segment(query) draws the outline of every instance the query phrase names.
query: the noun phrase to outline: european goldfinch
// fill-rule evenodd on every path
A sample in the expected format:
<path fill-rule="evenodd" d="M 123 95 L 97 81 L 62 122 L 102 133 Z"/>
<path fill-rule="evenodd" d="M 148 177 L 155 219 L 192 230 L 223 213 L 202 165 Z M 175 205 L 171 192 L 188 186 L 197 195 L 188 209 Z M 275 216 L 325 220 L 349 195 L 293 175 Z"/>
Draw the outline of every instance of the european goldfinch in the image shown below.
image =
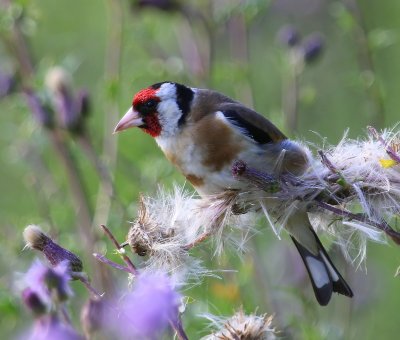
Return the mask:
<path fill-rule="evenodd" d="M 132 106 L 117 124 L 114 132 L 119 132 L 132 127 L 138 127 L 153 137 L 169 161 L 174 164 L 194 187 L 201 196 L 215 195 L 231 190 L 240 192 L 254 204 L 258 198 L 251 195 L 251 188 L 248 183 L 240 181 L 233 176 L 231 171 L 233 163 L 237 160 L 241 160 L 251 167 L 270 174 L 278 175 L 284 173 L 300 175 L 308 168 L 309 162 L 306 150 L 299 144 L 288 139 L 279 129 L 263 116 L 240 103 L 212 90 L 193 88 L 172 82 L 161 82 L 153 85 L 138 92 L 134 97 Z M 298 250 L 309 274 L 316 298 L 321 305 L 328 305 L 333 291 L 352 298 L 352 291 L 333 264 L 314 231 L 310 223 L 305 205 L 301 201 L 287 218 L 285 226 Z M 257 197 L 267 206 L 274 205 L 274 201 L 265 197 Z"/>

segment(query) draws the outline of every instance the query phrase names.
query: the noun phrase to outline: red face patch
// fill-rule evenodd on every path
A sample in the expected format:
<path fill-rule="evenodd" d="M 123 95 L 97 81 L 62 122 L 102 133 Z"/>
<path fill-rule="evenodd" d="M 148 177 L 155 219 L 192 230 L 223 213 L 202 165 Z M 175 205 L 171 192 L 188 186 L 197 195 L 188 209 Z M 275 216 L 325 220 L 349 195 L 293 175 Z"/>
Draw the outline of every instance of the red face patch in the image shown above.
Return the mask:
<path fill-rule="evenodd" d="M 134 110 L 137 110 L 143 120 L 145 124 L 142 126 L 140 128 L 153 137 L 159 136 L 161 132 L 161 126 L 159 122 L 158 115 L 156 111 L 156 105 L 160 100 L 155 93 L 159 90 L 152 87 L 149 87 L 140 91 L 135 95 L 132 103 Z"/>
<path fill-rule="evenodd" d="M 153 99 L 159 101 L 159 99 L 156 95 L 156 93 L 158 89 L 154 89 L 151 87 L 149 87 L 138 92 L 134 97 L 132 104 L 134 108 L 142 104 L 151 99 Z"/>
<path fill-rule="evenodd" d="M 159 136 L 161 132 L 161 126 L 158 119 L 157 115 L 147 115 L 143 120 L 145 124 L 145 127 L 141 128 L 147 133 L 154 137 L 154 138 Z"/>

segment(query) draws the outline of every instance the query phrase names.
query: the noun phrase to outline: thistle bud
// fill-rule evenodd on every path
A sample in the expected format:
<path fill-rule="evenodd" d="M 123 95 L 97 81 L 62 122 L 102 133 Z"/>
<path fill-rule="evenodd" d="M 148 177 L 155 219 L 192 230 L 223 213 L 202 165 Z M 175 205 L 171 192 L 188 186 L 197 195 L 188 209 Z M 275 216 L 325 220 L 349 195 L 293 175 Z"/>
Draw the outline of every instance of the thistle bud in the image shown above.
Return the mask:
<path fill-rule="evenodd" d="M 70 270 L 73 272 L 81 272 L 83 268 L 82 261 L 73 253 L 57 244 L 40 229 L 40 227 L 33 225 L 29 225 L 24 230 L 23 234 L 27 247 L 41 251 L 46 257 L 53 266 L 57 266 L 59 264 L 64 261 L 68 261 Z"/>
<path fill-rule="evenodd" d="M 297 45 L 300 41 L 300 35 L 298 31 L 295 27 L 288 25 L 289 26 L 285 26 L 280 29 L 277 35 L 278 40 L 280 43 L 289 47 L 293 47 Z"/>
<path fill-rule="evenodd" d="M 140 200 L 139 215 L 138 219 L 132 223 L 128 233 L 126 243 L 131 247 L 132 251 L 140 256 L 146 256 L 151 252 L 153 243 L 153 236 L 151 232 L 152 230 L 156 230 L 154 223 L 147 212 L 146 206 L 144 202 L 144 198 L 140 195 Z"/>
<path fill-rule="evenodd" d="M 45 84 L 51 95 L 54 109 L 57 114 L 60 126 L 74 133 L 81 133 L 84 128 L 84 120 L 82 114 L 81 115 L 82 109 L 86 109 L 87 103 L 79 102 L 80 98 L 77 99 L 74 94 L 73 87 L 72 76 L 62 67 L 57 66 L 48 70 L 45 79 Z"/>
<path fill-rule="evenodd" d="M 72 88 L 72 78 L 70 74 L 63 67 L 56 66 L 49 69 L 46 74 L 45 79 L 45 84 L 51 93 L 58 94 L 67 93 L 71 92 Z"/>
<path fill-rule="evenodd" d="M 315 61 L 321 54 L 323 50 L 324 46 L 324 40 L 321 34 L 317 33 L 314 33 L 309 36 L 305 40 L 302 45 L 302 49 L 304 61 L 307 63 L 311 63 Z"/>

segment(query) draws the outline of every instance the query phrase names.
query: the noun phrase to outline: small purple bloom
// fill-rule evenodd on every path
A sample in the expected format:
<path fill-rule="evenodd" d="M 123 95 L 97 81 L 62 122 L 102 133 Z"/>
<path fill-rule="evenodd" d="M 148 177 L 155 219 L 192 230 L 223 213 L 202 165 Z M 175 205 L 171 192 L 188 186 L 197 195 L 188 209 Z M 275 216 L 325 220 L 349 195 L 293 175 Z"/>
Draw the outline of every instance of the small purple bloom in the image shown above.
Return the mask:
<path fill-rule="evenodd" d="M 56 295 L 55 295 L 59 301 L 66 301 L 69 297 L 73 295 L 72 291 L 69 285 L 69 282 L 71 279 L 70 269 L 69 262 L 66 260 L 61 262 L 56 266 L 48 269 L 46 276 L 46 282 L 49 289 L 55 291 Z"/>
<path fill-rule="evenodd" d="M 26 287 L 30 288 L 31 291 L 37 294 L 38 298 L 45 304 L 49 304 L 54 295 L 59 301 L 63 301 L 73 294 L 69 286 L 70 276 L 69 266 L 67 261 L 63 261 L 53 268 L 48 267 L 38 260 L 35 260 L 31 267 L 25 275 L 24 279 Z M 55 295 L 51 293 L 55 291 Z"/>
<path fill-rule="evenodd" d="M 44 265 L 41 261 L 35 260 L 32 264 L 28 271 L 25 275 L 24 279 L 26 287 L 30 289 L 32 292 L 36 293 L 40 300 L 49 305 L 51 299 L 47 285 L 45 284 L 45 280 L 46 274 L 49 268 Z"/>
<path fill-rule="evenodd" d="M 178 315 L 178 309 L 180 302 L 180 296 L 173 288 L 170 280 L 167 275 L 160 273 L 154 273 L 150 274 L 144 274 L 140 275 L 132 292 L 124 296 L 119 303 L 117 315 L 113 326 L 122 338 L 143 337 L 154 337 L 165 329 L 170 320 L 175 320 Z"/>
<path fill-rule="evenodd" d="M 57 316 L 53 315 L 46 315 L 41 318 L 36 320 L 33 328 L 30 334 L 23 338 L 33 340 L 83 340 L 84 338 L 71 327 L 61 322 Z"/>
<path fill-rule="evenodd" d="M 46 313 L 48 308 L 46 304 L 44 303 L 36 292 L 29 288 L 26 288 L 22 293 L 22 298 L 26 306 L 33 312 L 35 316 L 40 316 Z"/>

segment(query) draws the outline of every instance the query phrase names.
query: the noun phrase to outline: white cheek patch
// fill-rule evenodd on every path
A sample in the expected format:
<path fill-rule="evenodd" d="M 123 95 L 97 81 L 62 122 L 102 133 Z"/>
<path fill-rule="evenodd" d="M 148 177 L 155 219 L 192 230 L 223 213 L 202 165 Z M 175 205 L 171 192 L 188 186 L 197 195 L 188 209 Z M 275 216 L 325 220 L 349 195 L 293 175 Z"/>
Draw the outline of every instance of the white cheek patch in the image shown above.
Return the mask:
<path fill-rule="evenodd" d="M 169 100 L 165 100 L 158 104 L 158 108 L 159 116 L 158 116 L 160 123 L 162 127 L 161 135 L 166 137 L 171 136 L 177 133 L 178 129 L 178 122 L 182 114 L 175 100 L 170 98 Z"/>
<path fill-rule="evenodd" d="M 176 88 L 174 84 L 170 83 L 165 83 L 160 86 L 160 87 L 156 92 L 157 97 L 158 97 L 162 100 L 166 100 L 176 98 Z"/>
<path fill-rule="evenodd" d="M 161 100 L 161 101 L 158 105 L 159 120 L 162 127 L 161 136 L 166 137 L 172 136 L 177 133 L 178 129 L 178 122 L 183 113 L 180 110 L 176 101 L 176 88 L 174 84 L 170 83 L 164 83 L 159 89 L 156 94 Z"/>

